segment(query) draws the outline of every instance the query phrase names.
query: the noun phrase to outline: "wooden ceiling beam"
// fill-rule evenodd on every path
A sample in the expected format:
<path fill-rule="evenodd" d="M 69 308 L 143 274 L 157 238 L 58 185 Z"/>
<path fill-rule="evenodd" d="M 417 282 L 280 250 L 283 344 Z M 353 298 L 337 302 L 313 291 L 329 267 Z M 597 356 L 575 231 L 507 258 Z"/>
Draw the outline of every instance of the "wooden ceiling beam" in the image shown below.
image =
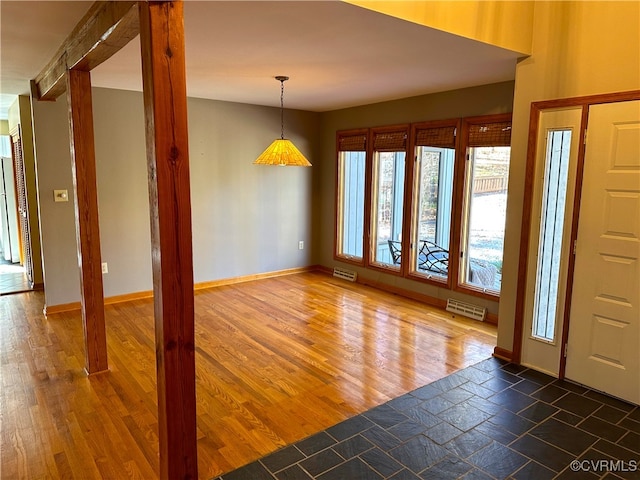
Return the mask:
<path fill-rule="evenodd" d="M 38 75 L 35 80 L 36 93 L 39 100 L 54 100 L 65 92 L 66 86 L 65 74 L 67 70 L 72 69 L 90 71 L 108 59 L 139 34 L 138 8 L 136 1 L 96 1 L 63 43 L 52 59 Z"/>

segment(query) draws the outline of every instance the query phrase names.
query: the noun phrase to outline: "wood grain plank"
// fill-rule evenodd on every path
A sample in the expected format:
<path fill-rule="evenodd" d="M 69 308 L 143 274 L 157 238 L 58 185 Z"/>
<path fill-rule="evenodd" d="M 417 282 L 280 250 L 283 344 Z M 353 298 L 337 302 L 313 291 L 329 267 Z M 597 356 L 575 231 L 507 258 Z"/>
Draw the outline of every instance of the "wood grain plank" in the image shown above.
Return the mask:
<path fill-rule="evenodd" d="M 194 292 L 188 137 L 183 1 L 139 2 L 141 48 L 151 225 L 151 240 L 154 292 L 159 435 L 160 447 L 160 477 L 164 479 L 197 478 L 197 452 L 194 323 Z"/>
<path fill-rule="evenodd" d="M 448 374 L 491 356 L 497 334 L 494 326 L 458 317 L 412 300 L 358 284 L 351 284 L 316 271 L 202 290 L 195 298 L 197 447 L 199 478 L 207 480 L 218 476 Z M 105 307 L 110 370 L 100 375 L 87 376 L 83 369 L 82 313 L 76 311 L 43 316 L 43 292 L 0 297 L 0 467 L 7 478 L 137 478 L 159 478 L 158 398 L 156 393 L 154 300 L 142 299 Z"/>
<path fill-rule="evenodd" d="M 104 321 L 104 302 L 99 229 L 96 170 L 90 72 L 71 70 L 67 74 L 67 98 L 69 107 L 71 160 L 74 184 L 76 237 L 79 262 L 81 297 L 85 342 L 85 367 L 90 374 L 108 370 L 105 326 Z"/>
<path fill-rule="evenodd" d="M 66 91 L 65 74 L 68 69 L 75 69 L 89 71 L 104 62 L 138 35 L 139 29 L 137 1 L 96 1 L 65 40 L 49 62 L 37 76 L 32 83 L 32 90 L 38 100 L 54 100 Z"/>

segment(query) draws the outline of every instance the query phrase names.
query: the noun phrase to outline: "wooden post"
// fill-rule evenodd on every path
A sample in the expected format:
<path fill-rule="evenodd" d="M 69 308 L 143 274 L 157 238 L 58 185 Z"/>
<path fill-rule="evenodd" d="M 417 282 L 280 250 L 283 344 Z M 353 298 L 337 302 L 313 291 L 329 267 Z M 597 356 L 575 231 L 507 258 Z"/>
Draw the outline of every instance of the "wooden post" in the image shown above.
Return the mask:
<path fill-rule="evenodd" d="M 75 201 L 75 218 L 78 255 L 80 270 L 82 314 L 85 340 L 85 367 L 89 374 L 108 370 L 103 288 L 97 196 L 91 85 L 90 72 L 70 70 L 67 73 L 67 95 L 70 125 L 70 143 Z"/>
<path fill-rule="evenodd" d="M 150 205 L 157 367 L 158 413 L 160 452 L 160 476 L 164 479 L 197 478 L 197 448 L 196 425 L 193 264 L 187 119 L 183 6 L 182 2 L 156 1 L 140 1 L 139 8 Z"/>

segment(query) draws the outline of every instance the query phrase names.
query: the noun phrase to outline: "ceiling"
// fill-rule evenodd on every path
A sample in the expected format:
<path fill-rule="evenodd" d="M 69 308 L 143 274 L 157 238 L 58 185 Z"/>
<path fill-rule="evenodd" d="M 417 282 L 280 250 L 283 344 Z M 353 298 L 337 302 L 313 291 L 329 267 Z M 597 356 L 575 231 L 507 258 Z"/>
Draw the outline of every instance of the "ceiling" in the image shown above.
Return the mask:
<path fill-rule="evenodd" d="M 290 79 L 285 85 L 285 107 L 319 112 L 477 85 L 513 80 L 518 53 L 419 25 L 338 1 L 193 1 L 185 2 L 185 27 L 187 90 L 188 96 L 279 107 L 281 85 L 272 77 L 286 74 Z M 6 118 L 6 109 L 18 94 L 29 94 L 29 81 L 39 73 L 92 3 L 83 1 L 17 1 L 1 0 L 0 5 L 1 36 L 0 65 L 0 119 Z M 92 71 L 93 86 L 142 91 L 139 38 L 137 38 L 113 57 Z"/>

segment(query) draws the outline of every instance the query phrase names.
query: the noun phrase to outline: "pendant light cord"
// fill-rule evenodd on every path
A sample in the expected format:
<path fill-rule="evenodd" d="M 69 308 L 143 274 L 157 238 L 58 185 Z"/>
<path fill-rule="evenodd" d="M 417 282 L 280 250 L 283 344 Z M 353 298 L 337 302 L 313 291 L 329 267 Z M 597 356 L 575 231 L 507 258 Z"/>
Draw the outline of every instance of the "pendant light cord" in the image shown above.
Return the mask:
<path fill-rule="evenodd" d="M 274 140 L 271 145 L 252 163 L 262 165 L 275 165 L 284 166 L 288 165 L 295 166 L 312 166 L 308 160 L 293 144 L 290 140 L 285 139 L 284 134 L 284 82 L 288 80 L 289 76 L 276 76 L 275 79 L 281 82 L 280 108 L 281 110 L 281 138 Z"/>
<path fill-rule="evenodd" d="M 284 90 L 284 80 L 280 79 L 281 85 L 281 139 L 284 139 L 284 108 L 283 104 Z"/>

